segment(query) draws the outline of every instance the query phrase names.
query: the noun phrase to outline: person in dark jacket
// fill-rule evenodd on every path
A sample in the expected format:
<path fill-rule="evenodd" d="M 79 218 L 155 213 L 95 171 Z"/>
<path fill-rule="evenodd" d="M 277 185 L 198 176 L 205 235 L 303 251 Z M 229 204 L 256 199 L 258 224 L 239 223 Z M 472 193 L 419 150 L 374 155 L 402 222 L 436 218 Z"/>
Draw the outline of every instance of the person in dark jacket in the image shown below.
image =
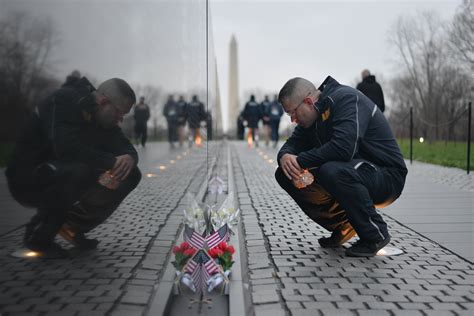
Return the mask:
<path fill-rule="evenodd" d="M 357 89 L 359 90 L 376 104 L 383 113 L 385 109 L 385 105 L 383 92 L 380 84 L 376 81 L 375 76 L 370 74 L 369 70 L 366 69 L 361 72 L 362 81 L 357 85 Z"/>
<path fill-rule="evenodd" d="M 262 120 L 264 137 L 265 139 L 265 145 L 268 147 L 270 139 L 271 131 L 272 131 L 270 123 L 270 119 L 269 114 L 270 106 L 272 103 L 269 99 L 268 95 L 265 95 L 263 100 L 260 105 L 260 112 Z"/>
<path fill-rule="evenodd" d="M 247 127 L 249 130 L 249 134 L 251 134 L 252 139 L 256 147 L 258 147 L 258 125 L 259 121 L 262 117 L 261 107 L 259 105 L 255 100 L 255 96 L 251 95 L 249 101 L 245 105 L 243 112 L 243 116 L 247 123 Z"/>
<path fill-rule="evenodd" d="M 181 148 L 183 146 L 184 138 L 185 127 L 187 118 L 187 103 L 185 100 L 183 95 L 182 94 L 179 98 L 177 103 L 178 107 L 178 134 L 179 144 Z"/>
<path fill-rule="evenodd" d="M 81 79 L 81 74 L 78 70 L 74 70 L 66 77 L 66 81 L 64 82 L 62 86 L 74 85 L 76 83 Z"/>
<path fill-rule="evenodd" d="M 147 137 L 147 123 L 150 117 L 150 111 L 149 107 L 145 102 L 145 97 L 141 96 L 139 103 L 135 105 L 134 110 L 135 132 L 136 145 L 141 144 L 145 148 Z"/>
<path fill-rule="evenodd" d="M 373 256 L 390 241 L 387 225 L 375 208 L 390 204 L 399 197 L 403 189 L 407 173 L 407 169 L 398 145 L 386 120 L 382 113 L 372 101 L 356 89 L 341 85 L 331 77 L 327 77 L 318 90 L 309 80 L 301 78 L 293 78 L 284 85 L 279 94 L 279 99 L 285 111 L 297 125 L 292 135 L 279 151 L 278 156 L 279 167 L 275 175 L 278 182 L 292 197 L 309 217 L 332 233 L 330 237 L 320 238 L 319 242 L 322 247 L 338 247 L 353 237 L 356 232 L 360 239 L 345 251 L 348 256 Z M 308 169 L 316 180 L 304 182 L 308 178 Z"/>
<path fill-rule="evenodd" d="M 278 143 L 279 137 L 279 126 L 281 118 L 283 114 L 283 109 L 281 105 L 278 100 L 278 96 L 276 95 L 275 94 L 274 101 L 270 103 L 267 111 L 269 119 L 269 123 L 271 128 L 271 138 L 273 142 L 273 147 L 276 148 Z"/>
<path fill-rule="evenodd" d="M 199 147 L 201 144 L 201 137 L 200 130 L 201 122 L 206 120 L 206 115 L 203 103 L 199 101 L 197 95 L 193 95 L 191 101 L 187 107 L 187 117 L 189 132 L 189 147 L 191 147 L 194 141 Z"/>
<path fill-rule="evenodd" d="M 37 106 L 15 147 L 13 155 L 7 166 L 6 175 L 11 194 L 17 201 L 26 206 L 37 208 L 37 213 L 26 226 L 24 241 L 26 247 L 47 257 L 64 257 L 69 254 L 53 240 L 58 233 L 77 247 L 90 249 L 97 246 L 98 241 L 94 239 L 87 239 L 85 234 L 106 220 L 140 181 L 141 173 L 137 167 L 138 157 L 137 152 L 118 126 L 136 101 L 134 92 L 124 80 L 116 78 L 110 79 L 100 84 L 97 91 L 84 76 L 73 84 L 62 87 L 47 98 Z"/>
<path fill-rule="evenodd" d="M 245 126 L 244 122 L 245 122 L 243 115 L 243 111 L 242 110 L 239 114 L 239 115 L 237 118 L 237 132 L 236 130 L 238 140 L 244 140 L 245 130 Z"/>
<path fill-rule="evenodd" d="M 171 148 L 175 148 L 174 143 L 178 138 L 179 112 L 178 104 L 174 100 L 173 95 L 169 95 L 166 103 L 163 109 L 163 114 L 167 120 L 168 130 L 168 140 Z"/>

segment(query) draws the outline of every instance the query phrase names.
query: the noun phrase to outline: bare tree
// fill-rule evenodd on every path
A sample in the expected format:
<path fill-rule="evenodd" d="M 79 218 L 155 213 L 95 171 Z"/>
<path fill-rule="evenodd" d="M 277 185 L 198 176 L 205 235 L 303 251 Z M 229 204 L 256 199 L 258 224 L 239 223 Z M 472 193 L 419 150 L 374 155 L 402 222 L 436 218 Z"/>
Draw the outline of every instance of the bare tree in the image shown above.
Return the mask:
<path fill-rule="evenodd" d="M 56 34 L 50 20 L 35 20 L 23 12 L 17 12 L 3 17 L 0 21 L 0 108 L 2 112 L 0 136 L 2 140 L 11 140 L 26 113 L 33 108 L 38 99 L 44 95 L 46 91 L 50 91 L 58 83 L 48 74 L 50 53 L 55 44 Z"/>
<path fill-rule="evenodd" d="M 439 138 L 439 131 L 438 126 L 441 116 L 440 110 L 442 105 L 440 95 L 443 91 L 442 82 L 440 79 L 448 62 L 447 58 L 448 54 L 446 47 L 446 37 L 442 27 L 441 21 L 434 15 L 428 12 L 424 12 L 416 17 L 400 17 L 394 27 L 390 39 L 399 54 L 401 65 L 405 71 L 401 77 L 408 78 L 412 88 L 411 95 L 414 111 L 419 119 L 432 123 L 435 133 L 435 138 Z"/>
<path fill-rule="evenodd" d="M 450 47 L 455 52 L 457 57 L 471 67 L 471 71 L 474 70 L 474 5 L 472 0 L 464 0 L 462 4 L 459 7 L 451 25 L 450 26 L 449 33 Z"/>

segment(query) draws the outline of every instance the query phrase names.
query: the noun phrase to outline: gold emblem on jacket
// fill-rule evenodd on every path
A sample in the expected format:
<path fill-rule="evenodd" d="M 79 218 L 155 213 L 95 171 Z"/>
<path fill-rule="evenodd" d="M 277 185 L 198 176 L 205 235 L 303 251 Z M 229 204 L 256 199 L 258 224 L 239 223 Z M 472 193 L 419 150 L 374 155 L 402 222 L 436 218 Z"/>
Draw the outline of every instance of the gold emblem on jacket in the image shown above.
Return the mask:
<path fill-rule="evenodd" d="M 322 121 L 325 121 L 329 118 L 330 114 L 330 110 L 328 109 L 322 113 Z"/>

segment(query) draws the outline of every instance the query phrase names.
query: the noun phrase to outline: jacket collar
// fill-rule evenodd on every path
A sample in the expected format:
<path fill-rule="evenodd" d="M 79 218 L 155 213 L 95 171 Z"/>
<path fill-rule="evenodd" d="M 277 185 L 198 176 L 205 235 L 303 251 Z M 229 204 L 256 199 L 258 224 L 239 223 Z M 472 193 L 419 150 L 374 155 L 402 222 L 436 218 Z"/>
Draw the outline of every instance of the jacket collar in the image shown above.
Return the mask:
<path fill-rule="evenodd" d="M 327 76 L 325 80 L 323 82 L 319 87 L 318 90 L 320 90 L 322 92 L 321 97 L 322 98 L 326 97 L 329 93 L 333 91 L 336 87 L 340 85 L 335 79 L 330 76 Z"/>
<path fill-rule="evenodd" d="M 315 104 L 315 108 L 317 109 L 319 113 L 323 113 L 326 109 L 328 104 L 327 103 L 327 98 L 331 92 L 332 93 L 340 84 L 335 79 L 330 76 L 327 76 L 323 83 L 319 86 L 318 90 L 320 90 L 321 94 L 318 100 Z"/>

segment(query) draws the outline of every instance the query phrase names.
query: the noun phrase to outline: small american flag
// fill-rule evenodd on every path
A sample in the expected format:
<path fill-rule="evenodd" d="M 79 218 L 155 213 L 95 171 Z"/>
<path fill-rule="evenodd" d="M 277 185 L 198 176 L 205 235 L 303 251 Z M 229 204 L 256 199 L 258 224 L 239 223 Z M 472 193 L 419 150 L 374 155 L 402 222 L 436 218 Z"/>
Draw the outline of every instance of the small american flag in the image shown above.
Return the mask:
<path fill-rule="evenodd" d="M 193 248 L 199 249 L 203 248 L 205 242 L 205 238 L 203 237 L 193 229 L 187 225 L 185 225 L 184 238 L 184 240 L 190 244 Z"/>
<path fill-rule="evenodd" d="M 187 273 L 191 274 L 195 288 L 204 292 L 206 288 L 206 283 L 212 274 L 219 272 L 219 268 L 212 258 L 208 255 L 206 251 L 201 248 L 188 262 L 185 269 Z"/>
<path fill-rule="evenodd" d="M 223 241 L 227 241 L 229 237 L 229 233 L 228 226 L 229 225 L 225 224 L 215 232 L 212 234 L 206 237 L 206 240 L 208 248 L 211 249 L 218 245 L 219 243 Z"/>

